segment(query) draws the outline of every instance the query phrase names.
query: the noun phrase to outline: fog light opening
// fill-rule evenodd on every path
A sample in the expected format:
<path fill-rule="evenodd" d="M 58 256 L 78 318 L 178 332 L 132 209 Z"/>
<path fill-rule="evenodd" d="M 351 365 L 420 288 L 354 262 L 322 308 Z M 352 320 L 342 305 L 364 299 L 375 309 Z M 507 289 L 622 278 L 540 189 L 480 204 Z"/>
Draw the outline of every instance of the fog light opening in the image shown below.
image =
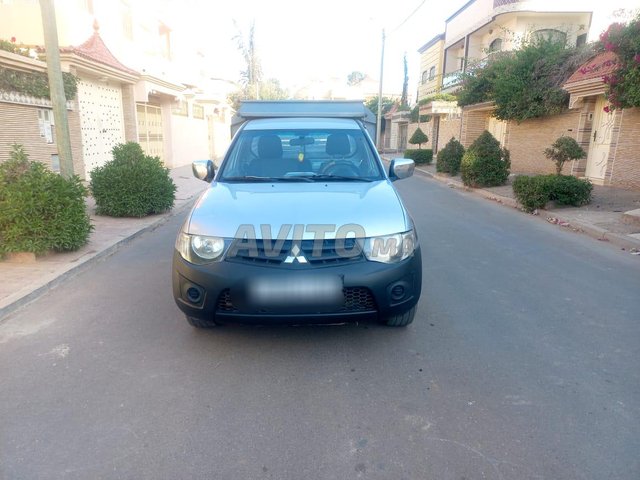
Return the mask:
<path fill-rule="evenodd" d="M 400 285 L 397 285 L 392 288 L 391 292 L 391 296 L 394 301 L 396 301 L 400 300 L 404 297 L 406 292 L 404 286 Z"/>
<path fill-rule="evenodd" d="M 197 288 L 192 286 L 193 287 L 189 287 L 186 291 L 186 295 L 188 300 L 193 303 L 197 303 L 201 301 L 202 297 L 202 293 L 200 289 Z"/>

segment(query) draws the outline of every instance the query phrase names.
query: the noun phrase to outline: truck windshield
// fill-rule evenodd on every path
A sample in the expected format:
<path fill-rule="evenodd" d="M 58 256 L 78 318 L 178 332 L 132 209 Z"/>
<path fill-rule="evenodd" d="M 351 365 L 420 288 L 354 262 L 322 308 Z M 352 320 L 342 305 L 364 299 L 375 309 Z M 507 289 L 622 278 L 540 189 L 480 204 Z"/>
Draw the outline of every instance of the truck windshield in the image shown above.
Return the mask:
<path fill-rule="evenodd" d="M 384 178 L 380 164 L 368 140 L 360 130 L 354 129 L 294 129 L 270 130 L 242 130 L 235 141 L 223 166 L 219 181 L 242 182 L 277 181 L 376 181 Z"/>

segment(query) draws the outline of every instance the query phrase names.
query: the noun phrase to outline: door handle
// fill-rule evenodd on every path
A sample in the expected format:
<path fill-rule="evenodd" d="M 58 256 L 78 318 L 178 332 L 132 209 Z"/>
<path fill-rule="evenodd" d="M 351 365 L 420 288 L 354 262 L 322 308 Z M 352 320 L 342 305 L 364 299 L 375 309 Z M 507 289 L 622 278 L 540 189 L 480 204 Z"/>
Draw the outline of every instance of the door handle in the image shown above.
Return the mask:
<path fill-rule="evenodd" d="M 598 130 L 594 130 L 593 139 L 594 143 L 596 141 L 597 131 Z"/>

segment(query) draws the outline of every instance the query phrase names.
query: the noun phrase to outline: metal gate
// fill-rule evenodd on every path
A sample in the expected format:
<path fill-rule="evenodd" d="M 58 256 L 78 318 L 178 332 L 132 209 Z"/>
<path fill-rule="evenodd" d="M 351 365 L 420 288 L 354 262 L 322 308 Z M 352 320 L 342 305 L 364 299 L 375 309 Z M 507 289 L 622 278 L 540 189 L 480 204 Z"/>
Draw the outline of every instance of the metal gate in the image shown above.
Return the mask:
<path fill-rule="evenodd" d="M 160 157 L 159 158 L 164 161 L 163 129 L 161 108 L 160 107 L 144 103 L 137 103 L 138 140 L 142 148 L 147 155 Z"/>

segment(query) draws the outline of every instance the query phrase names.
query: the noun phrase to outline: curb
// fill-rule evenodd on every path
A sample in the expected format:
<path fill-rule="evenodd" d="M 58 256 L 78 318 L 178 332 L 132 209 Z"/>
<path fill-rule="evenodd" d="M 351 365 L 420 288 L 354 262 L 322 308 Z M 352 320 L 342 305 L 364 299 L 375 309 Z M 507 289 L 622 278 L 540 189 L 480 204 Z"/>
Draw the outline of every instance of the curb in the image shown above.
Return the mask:
<path fill-rule="evenodd" d="M 64 282 L 87 270 L 91 266 L 100 261 L 107 258 L 117 252 L 119 249 L 145 233 L 155 230 L 173 217 L 180 214 L 192 206 L 200 194 L 197 194 L 186 200 L 183 204 L 160 216 L 157 220 L 126 237 L 122 238 L 115 243 L 104 249 L 92 255 L 82 258 L 79 263 L 37 288 L 5 306 L 0 308 L 0 325 L 12 313 L 32 302 Z"/>
<path fill-rule="evenodd" d="M 572 229 L 578 233 L 583 233 L 590 237 L 600 241 L 606 242 L 626 250 L 635 249 L 640 250 L 640 241 L 623 234 L 618 234 L 596 226 L 591 224 L 575 221 L 571 222 L 568 220 L 558 216 L 551 210 L 540 210 L 542 218 L 553 217 L 557 219 L 557 223 L 567 224 L 562 226 Z M 478 195 L 488 200 L 491 200 L 503 205 L 520 210 L 519 205 L 516 200 L 509 197 L 504 197 L 483 189 L 476 189 L 468 188 L 458 181 L 453 180 L 449 177 L 439 175 L 420 168 L 415 167 L 415 171 L 426 177 L 430 178 L 439 182 L 445 183 L 451 187 Z"/>

